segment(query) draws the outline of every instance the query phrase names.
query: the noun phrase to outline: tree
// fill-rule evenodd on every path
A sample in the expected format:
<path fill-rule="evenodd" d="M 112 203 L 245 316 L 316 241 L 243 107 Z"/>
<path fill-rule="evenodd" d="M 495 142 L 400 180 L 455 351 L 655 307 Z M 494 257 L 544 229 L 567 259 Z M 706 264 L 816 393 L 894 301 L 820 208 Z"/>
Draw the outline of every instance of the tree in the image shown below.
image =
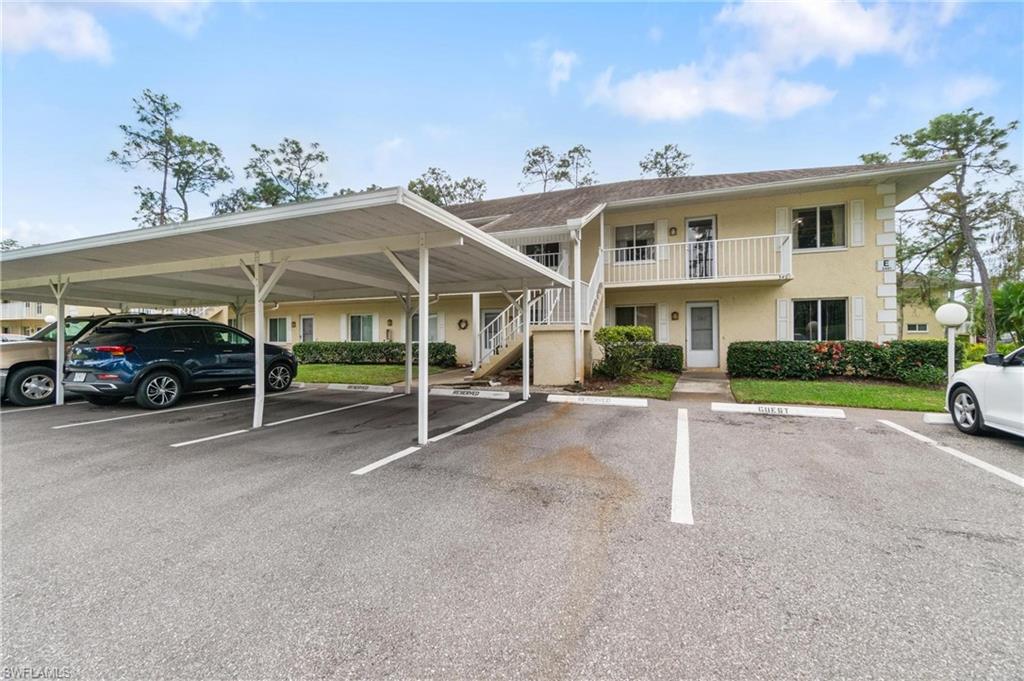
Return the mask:
<path fill-rule="evenodd" d="M 1008 332 L 1013 338 L 1014 344 L 1024 343 L 1024 281 L 1003 281 L 993 292 L 993 303 L 995 312 L 996 328 L 996 336 Z M 975 305 L 975 319 L 978 326 L 983 313 L 983 301 L 979 298 Z M 988 336 L 987 328 L 985 330 L 986 336 Z"/>
<path fill-rule="evenodd" d="M 674 144 L 667 144 L 661 149 L 651 149 L 639 164 L 642 176 L 653 175 L 659 178 L 681 177 L 687 175 L 692 166 L 690 155 L 683 152 Z"/>
<path fill-rule="evenodd" d="M 349 188 L 343 188 L 335 192 L 332 196 L 339 197 L 347 196 L 360 193 L 380 190 L 384 188 L 373 183 L 362 190 L 356 190 Z"/>
<path fill-rule="evenodd" d="M 140 98 L 132 100 L 138 124 L 134 126 L 125 124 L 119 126 L 124 137 L 121 151 L 111 151 L 107 159 L 127 171 L 141 166 L 156 171 L 160 177 L 160 185 L 157 189 L 137 185 L 133 188 L 139 199 L 139 207 L 134 220 L 143 227 L 162 225 L 189 219 L 188 197 L 192 192 L 207 195 L 216 184 L 231 179 L 232 175 L 226 164 L 222 153 L 217 145 L 175 132 L 172 124 L 180 115 L 181 107 L 166 96 L 146 89 Z M 172 192 L 177 195 L 177 203 L 173 201 Z"/>
<path fill-rule="evenodd" d="M 1003 127 L 996 125 L 994 118 L 969 108 L 958 114 L 942 114 L 929 121 L 928 125 L 911 133 L 898 135 L 893 144 L 901 149 L 905 160 L 934 160 L 956 158 L 964 161 L 939 183 L 920 192 L 918 196 L 923 206 L 920 210 L 931 227 L 957 235 L 948 244 L 954 253 L 960 249 L 976 270 L 981 283 L 987 347 L 989 352 L 995 352 L 996 326 L 991 277 L 980 245 L 999 225 L 1000 219 L 1005 218 L 1010 192 L 1000 192 L 992 188 L 995 181 L 1015 173 L 1018 167 L 1000 156 L 1007 146 L 1008 134 L 1019 126 L 1016 120 Z"/>
<path fill-rule="evenodd" d="M 573 187 L 577 188 L 596 184 L 596 177 L 591 170 L 590 150 L 583 145 L 576 145 L 563 154 L 557 161 L 557 180 L 570 183 Z"/>
<path fill-rule="evenodd" d="M 327 193 L 328 183 L 324 181 L 321 166 L 328 161 L 328 157 L 317 142 L 310 143 L 308 152 L 298 140 L 285 137 L 276 148 L 262 148 L 255 144 L 250 146 L 255 153 L 244 168 L 246 177 L 255 182 L 251 188 L 236 189 L 213 202 L 214 213 L 221 214 L 311 200 L 322 197 Z"/>
<path fill-rule="evenodd" d="M 868 152 L 870 153 L 861 154 L 859 158 L 863 164 L 870 165 L 878 165 L 890 163 L 892 162 L 890 155 L 884 152 Z"/>
<path fill-rule="evenodd" d="M 444 207 L 481 201 L 486 191 L 486 181 L 468 176 L 460 180 L 455 180 L 445 171 L 436 167 L 430 167 L 421 176 L 410 181 L 408 185 L 409 190 L 435 204 Z"/>
<path fill-rule="evenodd" d="M 13 238 L 4 238 L 0 240 L 0 252 L 12 250 L 16 249 L 21 248 L 21 244 L 17 240 Z"/>
<path fill-rule="evenodd" d="M 548 191 L 549 187 L 553 187 L 559 180 L 559 168 L 558 161 L 548 145 L 543 145 L 525 151 L 522 173 L 524 177 L 524 181 L 520 183 L 520 188 L 524 190 L 531 185 L 540 184 L 542 193 Z"/>
<path fill-rule="evenodd" d="M 996 259 L 996 271 L 1003 280 L 1024 280 L 1024 184 L 1018 183 L 1009 194 L 1001 216 L 993 236 L 991 253 Z"/>

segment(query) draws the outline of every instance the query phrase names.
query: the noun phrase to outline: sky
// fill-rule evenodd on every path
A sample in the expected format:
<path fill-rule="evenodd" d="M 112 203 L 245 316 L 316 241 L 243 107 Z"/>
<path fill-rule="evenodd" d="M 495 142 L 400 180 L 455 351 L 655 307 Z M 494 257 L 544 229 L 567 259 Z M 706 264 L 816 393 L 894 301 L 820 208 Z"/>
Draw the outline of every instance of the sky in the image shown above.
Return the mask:
<path fill-rule="evenodd" d="M 331 189 L 403 185 L 431 166 L 486 180 L 488 199 L 519 193 L 524 150 L 547 143 L 557 154 L 579 143 L 589 148 L 599 182 L 639 178 L 638 160 L 649 150 L 672 142 L 692 156 L 694 174 L 851 164 L 866 151 L 888 150 L 894 135 L 919 128 L 937 114 L 974 107 L 1005 123 L 1024 116 L 1024 6 L 1020 3 L 866 3 L 510 4 L 158 3 L 3 2 L 2 87 L 2 199 L 0 219 L 4 237 L 35 244 L 134 228 L 135 184 L 155 184 L 156 178 L 142 171 L 126 172 L 105 159 L 121 140 L 119 125 L 132 122 L 132 100 L 146 88 L 166 94 L 183 107 L 179 131 L 220 145 L 241 184 L 251 145 L 272 146 L 285 136 L 320 143 L 330 158 L 323 171 Z M 192 196 L 193 218 L 209 214 L 208 206 L 213 197 Z M 1022 133 L 1017 132 L 1007 154 L 1022 162 Z"/>

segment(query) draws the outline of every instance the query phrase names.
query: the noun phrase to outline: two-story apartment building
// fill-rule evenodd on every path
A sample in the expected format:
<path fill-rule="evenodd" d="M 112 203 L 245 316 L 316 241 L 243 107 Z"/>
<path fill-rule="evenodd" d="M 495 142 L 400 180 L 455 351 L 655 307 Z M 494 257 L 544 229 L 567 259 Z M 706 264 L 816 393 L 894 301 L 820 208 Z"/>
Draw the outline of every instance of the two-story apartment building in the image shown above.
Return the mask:
<path fill-rule="evenodd" d="M 534 291 L 530 298 L 535 383 L 566 384 L 583 377 L 597 351 L 591 339 L 593 329 L 612 324 L 650 325 L 658 341 L 684 346 L 687 368 L 724 368 L 728 344 L 741 340 L 894 340 L 898 334 L 895 207 L 951 170 L 958 161 L 896 163 L 879 166 L 844 166 L 630 181 L 489 200 L 447 208 L 451 213 L 573 279 L 573 290 Z M 430 338 L 455 343 L 459 359 L 482 377 L 519 358 L 521 326 L 517 311 L 522 291 L 482 291 L 473 295 L 441 296 L 431 304 Z M 291 302 L 271 305 L 266 314 L 268 341 L 284 343 L 318 340 L 403 341 L 408 322 L 397 298 L 354 301 Z M 242 327 L 251 327 L 252 315 L 242 311 Z"/>

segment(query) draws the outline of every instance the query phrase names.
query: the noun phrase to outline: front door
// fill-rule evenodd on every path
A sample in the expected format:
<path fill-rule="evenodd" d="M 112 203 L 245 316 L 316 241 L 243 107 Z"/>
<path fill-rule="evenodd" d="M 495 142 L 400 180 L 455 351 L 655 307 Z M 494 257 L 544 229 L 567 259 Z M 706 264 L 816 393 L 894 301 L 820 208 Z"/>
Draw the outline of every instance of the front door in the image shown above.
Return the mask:
<path fill-rule="evenodd" d="M 502 310 L 481 310 L 481 319 L 483 335 L 482 346 L 482 351 L 488 351 L 493 348 L 494 338 L 500 330 L 491 324 L 500 316 Z"/>
<path fill-rule="evenodd" d="M 300 340 L 304 343 L 313 342 L 314 338 L 314 317 L 310 316 L 302 316 L 300 319 Z"/>
<path fill-rule="evenodd" d="M 692 368 L 710 368 L 719 366 L 718 335 L 718 302 L 706 302 L 704 303 L 687 303 L 686 358 L 686 366 Z"/>

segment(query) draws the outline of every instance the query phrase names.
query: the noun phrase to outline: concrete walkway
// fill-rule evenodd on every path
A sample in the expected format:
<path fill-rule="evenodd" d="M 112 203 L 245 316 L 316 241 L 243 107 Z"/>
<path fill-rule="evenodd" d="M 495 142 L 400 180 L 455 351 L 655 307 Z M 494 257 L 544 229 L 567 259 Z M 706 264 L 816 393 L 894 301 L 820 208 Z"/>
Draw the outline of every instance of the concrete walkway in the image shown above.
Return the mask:
<path fill-rule="evenodd" d="M 671 399 L 673 401 L 706 402 L 734 402 L 728 378 L 724 372 L 708 370 L 700 371 L 691 370 L 683 373 L 676 382 Z"/>

